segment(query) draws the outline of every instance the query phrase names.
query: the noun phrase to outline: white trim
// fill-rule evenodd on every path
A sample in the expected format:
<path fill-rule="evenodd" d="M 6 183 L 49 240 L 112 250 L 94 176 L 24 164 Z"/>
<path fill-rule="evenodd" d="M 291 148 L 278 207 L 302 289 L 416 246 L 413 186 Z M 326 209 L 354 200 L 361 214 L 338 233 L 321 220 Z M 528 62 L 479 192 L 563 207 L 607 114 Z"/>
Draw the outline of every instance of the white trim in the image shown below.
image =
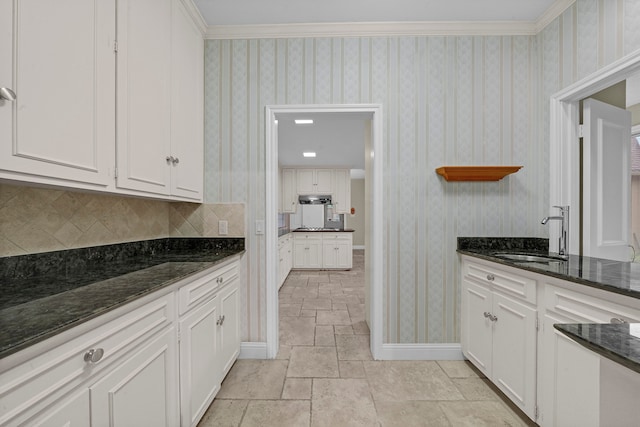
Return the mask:
<path fill-rule="evenodd" d="M 575 3 L 576 0 L 556 0 L 536 21 L 534 26 L 536 34 L 543 30 L 543 29 L 557 18 L 568 8 Z"/>
<path fill-rule="evenodd" d="M 363 245 L 354 245 L 351 247 L 355 250 L 364 250 L 365 248 L 365 246 Z"/>
<path fill-rule="evenodd" d="M 452 343 L 450 344 L 383 344 L 380 359 L 385 360 L 465 360 L 462 351 L 461 344 Z"/>
<path fill-rule="evenodd" d="M 192 0 L 180 0 L 183 5 L 189 14 L 194 23 L 198 28 L 203 35 L 207 34 L 208 28 L 207 24 L 199 10 Z"/>
<path fill-rule="evenodd" d="M 632 126 L 631 131 L 632 136 L 640 134 L 640 124 Z"/>
<path fill-rule="evenodd" d="M 372 279 L 370 285 L 371 341 L 371 351 L 374 359 L 380 359 L 382 351 L 383 337 L 383 211 L 383 119 L 382 115 L 383 109 L 381 104 L 349 104 L 345 105 L 266 105 L 265 110 L 266 200 L 266 352 L 267 358 L 275 358 L 278 348 L 278 337 L 277 246 L 278 152 L 276 114 L 300 112 L 310 113 L 327 112 L 351 112 L 372 113 L 371 187 L 373 195 L 372 206 L 370 214 L 372 235 L 370 241 L 371 261 L 367 268 L 371 269 L 368 276 Z"/>
<path fill-rule="evenodd" d="M 578 254 L 580 235 L 576 232 L 580 223 L 579 206 L 580 199 L 579 184 L 579 148 L 578 143 L 579 101 L 625 79 L 630 75 L 640 71 L 640 49 L 630 54 L 551 96 L 550 106 L 550 205 L 568 205 L 572 207 L 570 211 L 570 222 L 571 226 L 569 248 L 570 254 Z M 558 228 L 553 226 L 550 230 L 550 250 L 557 252 Z"/>
<path fill-rule="evenodd" d="M 240 351 L 238 359 L 267 359 L 267 342 L 241 342 L 240 347 Z"/>
<path fill-rule="evenodd" d="M 479 35 L 536 35 L 536 23 L 528 21 L 435 21 L 431 22 L 371 22 L 325 23 L 273 24 L 249 25 L 213 25 L 208 27 L 204 39 L 221 39 L 225 40 L 238 39 L 305 38 L 342 37 L 416 36 Z"/>

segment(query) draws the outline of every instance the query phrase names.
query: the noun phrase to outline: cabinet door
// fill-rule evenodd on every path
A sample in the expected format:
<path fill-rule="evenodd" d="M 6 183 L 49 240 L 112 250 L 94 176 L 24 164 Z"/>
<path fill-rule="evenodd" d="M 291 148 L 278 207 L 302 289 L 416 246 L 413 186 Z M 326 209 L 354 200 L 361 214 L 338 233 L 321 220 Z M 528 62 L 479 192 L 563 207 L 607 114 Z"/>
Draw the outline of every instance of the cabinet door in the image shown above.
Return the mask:
<path fill-rule="evenodd" d="M 316 194 L 332 194 L 334 190 L 333 182 L 334 178 L 333 169 L 315 169 L 315 190 Z"/>
<path fill-rule="evenodd" d="M 298 194 L 305 195 L 313 194 L 317 194 L 315 190 L 315 184 L 314 169 L 296 169 L 296 185 Z"/>
<path fill-rule="evenodd" d="M 54 405 L 54 409 L 35 420 L 31 425 L 35 427 L 58 427 L 62 426 L 75 427 L 90 426 L 90 407 L 89 390 L 85 388 L 79 392 Z"/>
<path fill-rule="evenodd" d="M 294 268 L 313 269 L 321 269 L 323 264 L 322 244 L 322 240 L 312 238 L 310 239 L 296 239 L 294 242 Z"/>
<path fill-rule="evenodd" d="M 218 305 L 219 297 L 216 296 L 199 308 L 193 310 L 180 321 L 180 378 L 182 426 L 192 426 L 196 424 L 209 406 L 220 387 L 220 376 L 216 374 L 220 369 L 219 359 L 218 328 L 217 323 L 220 313 Z"/>
<path fill-rule="evenodd" d="M 220 296 L 220 311 L 222 318 L 219 326 L 220 348 L 220 358 L 219 369 L 222 369 L 223 377 L 228 373 L 239 354 L 240 346 L 240 336 L 239 299 L 238 280 L 234 279 L 232 282 L 227 284 L 226 288 L 221 291 Z"/>
<path fill-rule="evenodd" d="M 118 13 L 117 112 L 117 158 L 118 172 L 117 183 L 118 187 L 165 195 L 170 193 L 171 164 L 166 158 L 170 156 L 171 126 L 171 110 L 170 106 L 171 82 L 171 6 L 172 0 L 118 0 Z"/>
<path fill-rule="evenodd" d="M 352 269 L 352 244 L 350 240 L 340 240 L 336 242 L 337 262 L 336 267 L 342 269 Z"/>
<path fill-rule="evenodd" d="M 296 175 L 294 169 L 282 169 L 282 184 L 281 189 L 282 203 L 281 208 L 283 213 L 295 213 L 298 204 L 296 186 Z"/>
<path fill-rule="evenodd" d="M 333 240 L 323 240 L 322 246 L 323 252 L 322 251 L 323 257 L 323 268 L 336 268 L 338 264 L 338 254 L 337 241 Z"/>
<path fill-rule="evenodd" d="M 90 387 L 91 405 L 91 426 L 124 427 L 128 426 L 171 427 L 179 425 L 178 367 L 175 330 L 172 326 L 151 342 L 132 354 L 111 372 Z"/>
<path fill-rule="evenodd" d="M 486 376 L 491 378 L 492 355 L 493 323 L 490 319 L 484 316 L 484 312 L 491 312 L 492 308 L 492 302 L 491 291 L 483 287 L 479 286 L 467 279 L 463 278 L 462 324 L 461 329 L 463 354 Z"/>
<path fill-rule="evenodd" d="M 536 318 L 537 312 L 533 309 L 497 293 L 493 293 L 493 305 L 492 314 L 497 318 L 494 322 L 492 370 L 492 381 L 524 412 L 531 418 L 535 420 L 536 388 L 536 344 L 537 340 L 536 327 Z"/>
<path fill-rule="evenodd" d="M 0 6 L 0 52 L 3 58 L 0 62 L 0 86 L 12 89 L 18 97 L 12 102 L 0 100 L 0 131 L 2 135 L 0 146 L 0 177 L 19 180 L 100 189 L 112 183 L 109 169 L 114 166 L 115 68 L 115 0 L 63 0 L 59 1 L 3 0 Z"/>
<path fill-rule="evenodd" d="M 204 156 L 203 135 L 203 84 L 204 60 L 203 37 L 180 0 L 173 0 L 171 39 L 171 153 L 177 161 L 171 165 L 171 191 L 172 195 L 198 200 L 202 200 L 203 192 L 203 160 Z"/>
<path fill-rule="evenodd" d="M 347 169 L 337 169 L 334 173 L 335 180 L 334 185 L 333 199 L 332 200 L 335 212 L 339 214 L 345 214 L 350 213 L 351 203 L 351 186 L 350 171 Z"/>

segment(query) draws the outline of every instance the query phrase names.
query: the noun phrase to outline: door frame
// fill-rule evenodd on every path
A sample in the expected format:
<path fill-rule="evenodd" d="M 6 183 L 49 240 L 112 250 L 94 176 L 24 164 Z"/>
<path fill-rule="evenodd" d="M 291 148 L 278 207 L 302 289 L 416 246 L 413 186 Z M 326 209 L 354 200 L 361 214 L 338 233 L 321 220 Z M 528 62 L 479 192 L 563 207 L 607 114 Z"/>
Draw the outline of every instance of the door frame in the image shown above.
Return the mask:
<path fill-rule="evenodd" d="M 571 207 L 569 221 L 573 229 L 569 234 L 569 251 L 573 254 L 578 254 L 580 235 L 576 231 L 581 223 L 579 206 L 580 202 L 580 189 L 579 134 L 579 120 L 580 114 L 579 101 L 623 80 L 635 73 L 640 72 L 640 50 L 637 50 L 560 91 L 550 97 L 550 157 L 549 161 L 550 169 L 550 206 L 559 205 L 567 205 Z M 550 230 L 550 251 L 557 252 L 559 231 L 553 226 Z"/>
<path fill-rule="evenodd" d="M 378 360 L 381 356 L 383 339 L 383 190 L 383 109 L 381 104 L 323 104 L 321 105 L 266 105 L 265 110 L 265 147 L 266 197 L 265 229 L 266 239 L 266 355 L 269 359 L 275 358 L 279 347 L 279 331 L 277 261 L 278 220 L 277 216 L 278 190 L 278 151 L 276 114 L 287 113 L 338 113 L 343 112 L 372 113 L 371 152 L 371 172 L 367 171 L 366 179 L 371 179 L 372 199 L 367 212 L 370 217 L 370 264 L 365 266 L 369 271 L 370 282 L 365 286 L 369 286 L 370 322 L 370 345 L 373 358 Z"/>

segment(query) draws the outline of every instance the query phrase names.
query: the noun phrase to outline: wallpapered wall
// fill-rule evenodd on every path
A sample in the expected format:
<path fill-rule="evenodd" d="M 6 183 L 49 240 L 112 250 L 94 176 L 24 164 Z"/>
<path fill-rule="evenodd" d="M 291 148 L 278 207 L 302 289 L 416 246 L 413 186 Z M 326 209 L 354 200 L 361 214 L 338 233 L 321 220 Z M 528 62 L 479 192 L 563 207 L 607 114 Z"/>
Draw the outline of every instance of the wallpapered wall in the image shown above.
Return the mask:
<path fill-rule="evenodd" d="M 205 127 L 207 202 L 244 202 L 247 208 L 247 283 L 243 294 L 247 316 L 243 319 L 244 341 L 265 341 L 265 242 L 263 236 L 255 236 L 251 224 L 265 217 L 264 106 L 270 104 L 381 103 L 384 108 L 384 221 L 385 343 L 438 343 L 459 341 L 459 273 L 456 253 L 456 236 L 548 236 L 548 231 L 539 221 L 549 211 L 548 170 L 548 97 L 552 93 L 640 46 L 640 2 L 633 0 L 579 0 L 537 36 L 326 38 L 240 40 L 208 40 L 205 55 Z M 433 172 L 437 166 L 485 164 L 525 165 L 521 171 L 497 183 L 446 183 Z"/>

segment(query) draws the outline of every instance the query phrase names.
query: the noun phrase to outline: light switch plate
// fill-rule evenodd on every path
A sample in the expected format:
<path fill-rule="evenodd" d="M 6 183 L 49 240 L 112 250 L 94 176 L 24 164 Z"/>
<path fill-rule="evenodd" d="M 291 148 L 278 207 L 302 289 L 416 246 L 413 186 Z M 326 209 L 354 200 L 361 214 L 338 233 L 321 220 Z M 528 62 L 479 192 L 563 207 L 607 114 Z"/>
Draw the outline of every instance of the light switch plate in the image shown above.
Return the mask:
<path fill-rule="evenodd" d="M 256 235 L 264 235 L 265 233 L 265 221 L 263 220 L 256 220 L 255 223 L 255 231 Z"/>
<path fill-rule="evenodd" d="M 219 235 L 228 235 L 228 221 L 224 220 L 219 220 Z"/>

